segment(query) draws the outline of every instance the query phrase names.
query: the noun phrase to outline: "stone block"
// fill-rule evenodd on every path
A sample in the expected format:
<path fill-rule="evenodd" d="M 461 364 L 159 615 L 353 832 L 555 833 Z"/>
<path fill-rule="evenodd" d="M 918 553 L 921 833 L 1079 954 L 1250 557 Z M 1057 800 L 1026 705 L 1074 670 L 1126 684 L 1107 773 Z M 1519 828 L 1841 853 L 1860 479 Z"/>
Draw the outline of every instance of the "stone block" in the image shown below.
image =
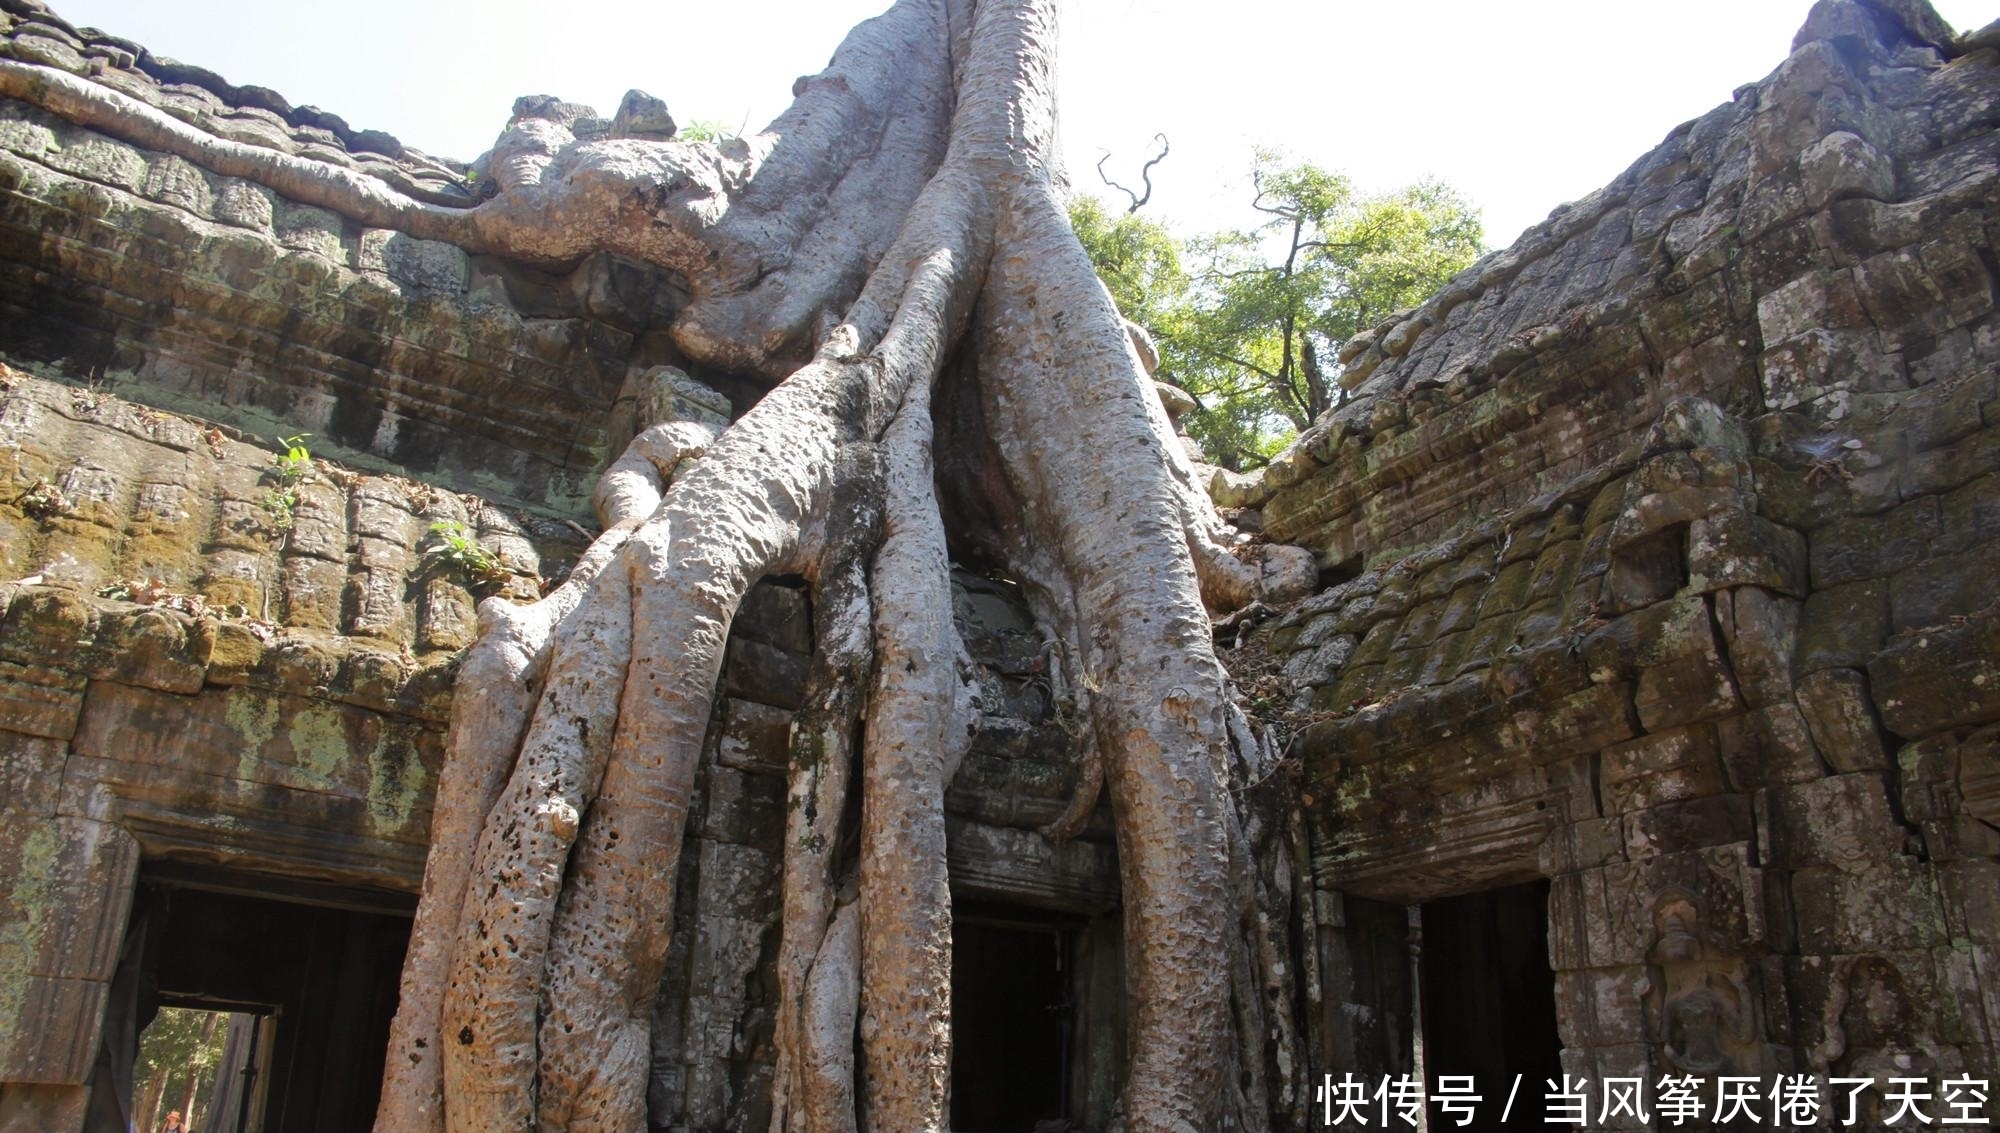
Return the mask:
<path fill-rule="evenodd" d="M 1970 215 L 1962 213 L 1946 219 L 1938 231 L 1918 247 L 1924 269 L 1937 284 L 1943 297 L 1945 326 L 1956 327 L 1988 314 L 1994 307 L 1992 289 L 1979 256 L 1980 237 Z"/>
<path fill-rule="evenodd" d="M 67 744 L 60 740 L 22 734 L 14 731 L 0 731 L 0 815 L 10 822 L 24 816 L 52 817 L 56 813 L 67 754 Z"/>
<path fill-rule="evenodd" d="M 1766 866 L 1796 869 L 1826 865 L 1859 868 L 1869 863 L 1898 858 L 1903 854 L 1910 832 L 1899 822 L 1890 805 L 1884 776 L 1876 771 L 1827 777 L 1810 782 L 1775 786 L 1759 792 L 1757 799 L 1762 832 L 1760 844 Z"/>
<path fill-rule="evenodd" d="M 1645 858 L 1697 848 L 1732 844 L 1749 840 L 1754 834 L 1754 820 L 1750 801 L 1741 795 L 1722 794 L 1668 803 L 1626 815 L 1623 822 L 1627 857 L 1635 862 Z"/>
<path fill-rule="evenodd" d="M 1521 644 L 1517 630 L 1519 619 L 1513 612 L 1482 618 L 1466 635 L 1465 657 L 1462 668 L 1479 667 L 1492 664 L 1494 660 L 1506 654 L 1508 650 L 1519 648 Z"/>
<path fill-rule="evenodd" d="M 1936 872 L 1945 908 L 1948 930 L 1954 939 L 1989 946 L 2000 942 L 2000 863 L 1988 857 L 1953 862 L 1939 867 Z"/>
<path fill-rule="evenodd" d="M 206 830 L 231 830 L 225 815 L 246 823 L 282 816 L 283 827 L 312 831 L 309 847 L 270 846 L 274 859 L 296 850 L 318 860 L 379 855 L 387 844 L 422 845 L 441 756 L 437 731 L 375 709 L 243 688 L 209 690 L 193 698 L 107 682 L 91 683 L 69 764 L 73 791 L 100 783 L 159 822 L 194 822 Z"/>
<path fill-rule="evenodd" d="M 1603 813 L 1610 815 L 1644 810 L 1662 803 L 1716 794 L 1728 789 L 1718 755 L 1713 725 L 1696 724 L 1642 737 L 1605 748 L 1601 756 L 1600 785 Z"/>
<path fill-rule="evenodd" d="M 1888 582 L 1880 578 L 1816 589 L 1807 599 L 1802 612 L 1797 651 L 1797 672 L 1804 673 L 1835 667 L 1854 668 L 1867 664 L 1887 640 L 1889 623 Z"/>
<path fill-rule="evenodd" d="M 21 1083 L 47 1086 L 82 1085 L 88 1081 L 99 1048 L 110 985 L 107 980 L 63 978 L 9 973 L 0 984 L 0 991 L 15 1008 L 10 1014 L 9 1026 L 0 1032 L 0 1082 L 0 1095 L 10 1102 Z M 5 1105 L 0 1103 L 0 1119 L 6 1118 Z M 11 1130 L 24 1127 L 10 1123 L 3 1126 Z"/>
<path fill-rule="evenodd" d="M 1705 648 L 1668 661 L 1640 668 L 1633 702 L 1642 727 L 1649 732 L 1663 730 L 1685 723 L 1722 717 L 1741 709 L 1741 703 L 1727 667 L 1709 634 Z"/>
<path fill-rule="evenodd" d="M 394 481 L 379 477 L 362 477 L 355 481 L 349 494 L 347 526 L 357 539 L 371 539 L 406 549 L 413 548 L 422 537 L 426 526 L 414 513 L 414 507 L 406 490 Z"/>
<path fill-rule="evenodd" d="M 1568 1015 L 1572 1016 L 1571 1030 L 1577 1032 L 1576 1046 L 1594 1048 L 1648 1042 L 1651 1038 L 1645 1002 L 1649 988 L 1647 969 L 1641 965 L 1559 972 L 1557 976 L 1559 1002 L 1570 1001 Z M 1524 1102 L 1538 1101 L 1543 1089 L 1530 1090 L 1525 1082 L 1516 1110 Z"/>
<path fill-rule="evenodd" d="M 285 539 L 285 548 L 288 554 L 309 556 L 332 563 L 345 563 L 348 550 L 347 519 L 348 506 L 344 494 L 331 484 L 311 480 L 296 487 L 297 500 L 292 509 L 292 526 Z"/>
<path fill-rule="evenodd" d="M 704 838 L 699 840 L 699 911 L 704 919 L 716 918 L 731 922 L 725 937 L 731 951 L 740 951 L 743 933 L 751 931 L 747 926 L 766 925 L 776 913 L 779 879 L 778 861 L 763 850 L 745 845 L 724 843 Z M 714 985 L 697 979 L 693 986 L 714 994 L 721 990 Z M 751 945 L 754 959 L 754 936 Z"/>
<path fill-rule="evenodd" d="M 1913 859 L 1899 857 L 1862 863 L 1855 867 L 1815 866 L 1793 872 L 1790 885 L 1799 947 L 1802 953 L 1832 955 L 1932 948 L 1945 943 L 1943 916 L 1933 896 L 1935 889 L 1930 870 Z"/>
<path fill-rule="evenodd" d="M 1935 551 L 1948 553 L 1968 549 L 1976 544 L 2000 538 L 2000 473 L 1987 473 L 1947 493 L 1940 499 L 1941 533 L 1932 545 Z"/>
<path fill-rule="evenodd" d="M 2000 718 L 2000 610 L 1989 609 L 1960 622 L 1899 635 L 1868 663 L 1867 671 L 1877 709 L 1888 732 L 1910 740 L 1948 729 L 1987 723 Z"/>
<path fill-rule="evenodd" d="M 1340 631 L 1336 625 L 1334 615 L 1330 613 L 1321 613 L 1311 617 L 1303 626 L 1296 630 L 1289 650 L 1308 651 L 1339 635 Z"/>
<path fill-rule="evenodd" d="M 1570 538 L 1555 541 L 1546 545 L 1537 557 L 1523 600 L 1524 607 L 1568 593 L 1576 579 L 1583 549 L 1582 539 Z"/>
<path fill-rule="evenodd" d="M 1862 301 L 1880 332 L 1884 349 L 1897 352 L 1917 341 L 1932 337 L 1945 329 L 1945 297 L 1939 285 L 1924 268 L 1913 248 L 1887 251 L 1856 264 L 1854 270 L 1861 287 Z"/>
<path fill-rule="evenodd" d="M 1798 682 L 1797 702 L 1817 750 L 1837 774 L 1886 769 L 1887 755 L 1869 698 L 1865 673 L 1854 669 L 1828 669 L 1808 674 Z"/>
<path fill-rule="evenodd" d="M 763 582 L 751 587 L 731 624 L 731 634 L 793 653 L 810 654 L 813 646 L 811 620 L 805 592 L 796 588 Z M 993 616 L 998 613 L 997 609 L 989 611 L 987 605 L 973 602 L 973 594 L 955 589 L 955 606 Z M 1021 628 L 1018 613 L 1009 609 L 1005 628 Z"/>
<path fill-rule="evenodd" d="M 1825 772 L 1800 709 L 1787 702 L 1773 704 L 1721 720 L 1717 726 L 1721 755 L 1731 783 L 1741 791 L 1767 785 L 1804 782 L 1820 778 Z"/>
<path fill-rule="evenodd" d="M 27 1014 L 16 1014 L 0 1048 L 0 1080 L 81 1084 L 88 1076 L 101 1023 L 104 990 L 112 976 L 122 944 L 139 857 L 138 844 L 119 826 L 87 819 L 62 817 L 0 823 L 0 1001 L 20 1003 Z"/>
<path fill-rule="evenodd" d="M 1473 635 L 1465 630 L 1442 636 L 1424 656 L 1424 660 L 1417 671 L 1413 682 L 1419 685 L 1433 686 L 1445 683 L 1467 668 L 1468 655 L 1473 643 Z"/>
<path fill-rule="evenodd" d="M 1900 471 L 1902 492 L 1906 496 L 1941 493 L 1957 488 L 1984 474 L 2000 471 L 2000 431 L 1982 430 L 1949 445 L 1917 453 L 1909 459 Z"/>
<path fill-rule="evenodd" d="M 1362 637 L 1358 647 L 1345 663 L 1349 669 L 1367 666 L 1381 666 L 1392 657 L 1394 644 L 1399 636 L 1400 620 L 1390 619 L 1376 622 Z"/>
<path fill-rule="evenodd" d="M 796 709 L 802 704 L 809 665 L 809 658 L 746 639 L 729 641 L 723 670 L 725 691 L 730 695 L 786 709 Z"/>
<path fill-rule="evenodd" d="M 1542 863 L 1545 874 L 1555 876 L 1623 861 L 1624 850 L 1622 825 L 1617 817 L 1584 819 L 1572 822 L 1545 842 Z"/>
<path fill-rule="evenodd" d="M 206 627 L 209 637 L 209 665 L 206 679 L 211 685 L 232 686 L 247 683 L 263 663 L 266 643 L 257 631 L 246 625 L 234 622 L 218 622 Z"/>
<path fill-rule="evenodd" d="M 0 727 L 14 733 L 63 741 L 73 736 L 81 706 L 85 679 L 62 669 L 39 665 L 25 665 L 0 660 Z"/>
<path fill-rule="evenodd" d="M 1806 147 L 1800 154 L 1800 174 L 1808 208 L 1817 211 L 1837 200 L 1860 197 L 1886 201 L 1894 199 L 1895 175 L 1892 163 L 1870 143 L 1853 133 L 1844 130 L 1834 132 Z"/>
<path fill-rule="evenodd" d="M 97 605 L 73 590 L 39 587 L 19 594 L 6 608 L 4 620 L 0 620 L 0 658 L 27 666 L 73 663 L 80 651 L 94 645 L 98 623 Z"/>
<path fill-rule="evenodd" d="M 1802 603 L 1757 587 L 1747 586 L 1715 593 L 1714 600 L 1717 625 L 1740 691 L 1748 705 L 1754 708 L 1790 699 L 1794 685 L 1793 660 L 1797 647 Z"/>
<path fill-rule="evenodd" d="M 782 845 L 786 819 L 785 804 L 785 781 L 778 776 L 747 773 L 724 767 L 709 768 L 704 778 L 703 792 L 705 801 L 700 829 L 702 836 L 720 843 L 763 848 Z"/>
<path fill-rule="evenodd" d="M 1535 572 L 1535 560 L 1531 553 L 1529 557 L 1517 558 L 1499 568 L 1490 585 L 1483 589 L 1478 611 L 1481 618 L 1489 618 L 1518 610 L 1525 604 Z"/>
<path fill-rule="evenodd" d="M 1902 811 L 1921 831 L 1930 859 L 1941 862 L 1991 858 L 2000 854 L 2000 731 L 1987 727 L 1961 740 L 1946 734 L 1904 746 L 1897 756 Z"/>
<path fill-rule="evenodd" d="M 1763 295 L 1758 301 L 1757 314 L 1763 341 L 1769 346 L 1776 346 L 1815 331 L 1854 328 L 1868 325 L 1867 313 L 1861 303 L 1852 273 L 1844 269 L 1819 270 L 1800 277 Z"/>
<path fill-rule="evenodd" d="M 725 767 L 768 775 L 785 775 L 790 763 L 790 743 L 791 711 L 745 699 L 725 696 L 717 753 L 718 761 Z"/>
<path fill-rule="evenodd" d="M 1399 654 L 1428 648 L 1436 639 L 1438 621 L 1443 612 L 1443 601 L 1430 599 L 1415 606 L 1403 621 L 1397 634 L 1390 643 L 1391 652 Z"/>
<path fill-rule="evenodd" d="M 149 170 L 145 157 L 132 147 L 103 136 L 78 130 L 73 133 L 67 143 L 51 150 L 43 157 L 50 167 L 81 179 L 137 193 L 145 183 Z"/>
<path fill-rule="evenodd" d="M 1941 518 L 1936 498 L 1925 496 L 1880 515 L 1840 518 L 1813 531 L 1810 538 L 1811 583 L 1814 591 L 1861 579 L 1884 577 L 1922 561 L 1932 541 L 1941 533 Z"/>
<path fill-rule="evenodd" d="M 344 562 L 336 562 L 303 556 L 287 556 L 282 565 L 283 618 L 287 626 L 335 633 L 340 632 L 349 576 Z"/>
<path fill-rule="evenodd" d="M 1639 669 L 1702 654 L 1713 647 L 1708 604 L 1703 597 L 1695 596 L 1657 603 L 1615 619 L 1591 631 L 1576 647 L 1593 681 L 1602 681 L 1632 674 Z"/>
<path fill-rule="evenodd" d="M 1687 548 L 1687 584 L 1694 593 L 1736 586 L 1753 586 L 1795 597 L 1803 597 L 1806 592 L 1807 561 L 1806 542 L 1797 532 L 1745 511 L 1733 509 L 1695 520 L 1689 528 Z"/>
<path fill-rule="evenodd" d="M 422 581 L 418 614 L 417 643 L 420 649 L 456 651 L 470 646 L 477 637 L 477 619 L 476 606 L 471 595 L 459 584 L 447 578 L 432 577 Z"/>
<path fill-rule="evenodd" d="M 1537 761 L 1547 762 L 1600 750 L 1605 746 L 1631 738 L 1636 733 L 1631 710 L 1632 686 L 1624 683 L 1595 684 L 1550 702 L 1517 712 L 1513 719 Z"/>
<path fill-rule="evenodd" d="M 1284 674 L 1297 685 L 1322 685 L 1336 682 L 1343 667 L 1353 655 L 1359 644 L 1355 636 L 1342 634 L 1331 636 L 1309 648 L 1304 648 L 1288 657 L 1283 664 Z M 1312 624 L 1326 624 L 1324 620 Z"/>
<path fill-rule="evenodd" d="M 1464 630 L 1470 627 L 1478 617 L 1485 588 L 1475 584 L 1461 585 L 1451 592 L 1443 601 L 1436 625 L 1436 632 L 1441 637 Z"/>
<path fill-rule="evenodd" d="M 1382 687 L 1382 665 L 1359 666 L 1350 664 L 1342 670 L 1339 680 L 1333 684 L 1319 687 L 1312 695 L 1311 705 L 1314 709 L 1344 713 L 1352 711 L 1373 701 Z"/>
<path fill-rule="evenodd" d="M 1970 551 L 1934 557 L 1891 577 L 1889 588 L 1891 624 L 1893 630 L 1917 630 L 1971 614 L 1993 603 L 1995 595 L 1992 569 L 2000 560 L 2000 539 Z"/>
<path fill-rule="evenodd" d="M 1878 347 L 1874 331 L 1812 329 L 1764 352 L 1762 377 L 1765 405 L 1774 410 L 1788 410 L 1807 405 L 1839 392 L 1896 390 L 1908 386 L 1899 355 L 1884 355 Z"/>
<path fill-rule="evenodd" d="M 206 671 L 205 636 L 195 632 L 189 617 L 157 608 L 109 608 L 99 617 L 94 645 L 80 659 L 88 676 L 174 693 L 193 693 L 203 686 Z"/>
<path fill-rule="evenodd" d="M 358 571 L 351 579 L 354 592 L 350 615 L 347 620 L 347 632 L 353 636 L 402 643 L 412 640 L 413 619 L 409 601 L 410 578 L 406 568 L 398 565 Z"/>

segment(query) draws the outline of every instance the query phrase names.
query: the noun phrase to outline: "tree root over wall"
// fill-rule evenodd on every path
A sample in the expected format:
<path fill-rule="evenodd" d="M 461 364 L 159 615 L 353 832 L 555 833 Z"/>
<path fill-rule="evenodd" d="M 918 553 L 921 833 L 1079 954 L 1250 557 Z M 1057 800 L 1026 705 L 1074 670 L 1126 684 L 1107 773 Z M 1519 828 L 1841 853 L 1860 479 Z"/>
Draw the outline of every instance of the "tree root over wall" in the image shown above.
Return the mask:
<path fill-rule="evenodd" d="M 1048 635 L 1089 768 L 1075 806 L 1048 834 L 1071 835 L 1108 787 L 1123 878 L 1129 1057 L 1121 1104 L 1129 1131 L 1286 1128 L 1306 1122 L 1291 930 L 1297 860 L 1281 824 L 1244 801 L 1276 757 L 1245 720 L 1212 647 L 1210 614 L 1312 587 L 1311 557 L 1293 548 L 1239 546 L 1198 487 L 1125 326 L 1068 227 L 1053 151 L 1053 0 L 903 0 L 856 30 L 764 134 L 721 144 L 571 137 L 555 122 L 517 122 L 494 150 L 495 198 L 464 211 L 404 199 L 367 177 L 215 138 L 100 86 L 28 64 L 0 61 L 0 92 L 369 223 L 525 261 L 558 264 L 607 248 L 682 272 L 693 295 L 672 333 L 692 359 L 783 379 L 750 411 L 720 433 L 681 422 L 643 432 L 598 492 L 605 531 L 563 587 L 529 607 L 488 601 L 458 684 L 428 863 L 376 1125 L 381 1133 L 643 1130 L 652 1007 L 664 967 L 685 818 L 731 620 L 746 591 L 765 574 L 798 574 L 812 586 L 816 644 L 807 703 L 794 722 L 783 884 L 774 1130 L 942 1130 L 948 1066 L 950 921 L 942 795 L 979 712 L 952 615 L 946 533 L 1021 580 Z M 858 860 L 842 854 L 854 790 L 861 792 Z"/>

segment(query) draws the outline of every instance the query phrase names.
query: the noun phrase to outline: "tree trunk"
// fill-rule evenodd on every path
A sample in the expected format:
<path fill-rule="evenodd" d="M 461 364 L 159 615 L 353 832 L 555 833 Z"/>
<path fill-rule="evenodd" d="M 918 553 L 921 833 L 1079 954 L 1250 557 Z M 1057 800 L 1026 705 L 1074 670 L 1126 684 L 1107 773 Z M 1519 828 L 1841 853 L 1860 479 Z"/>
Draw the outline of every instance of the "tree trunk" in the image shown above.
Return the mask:
<path fill-rule="evenodd" d="M 136 1107 L 138 1113 L 143 1114 L 143 1119 L 139 1126 L 141 1133 L 152 1133 L 157 1128 L 160 1117 L 160 1108 L 163 1101 L 167 1082 L 167 1071 L 163 1066 L 155 1070 L 148 1080 L 142 1095 L 142 1102 Z"/>
<path fill-rule="evenodd" d="M 403 199 L 368 178 L 215 138 L 82 80 L 0 60 L 0 91 L 363 221 L 531 262 L 562 262 L 605 248 L 685 272 L 693 298 L 671 331 L 691 359 L 783 381 L 719 436 L 669 423 L 635 440 L 598 493 L 606 529 L 562 588 L 530 607 L 488 600 L 458 683 L 424 884 L 390 1047 L 377 1133 L 631 1132 L 644 1127 L 650 1017 L 665 958 L 686 812 L 731 620 L 749 587 L 770 573 L 801 574 L 813 588 L 816 644 L 808 702 L 794 723 L 779 951 L 773 1130 L 941 1130 L 945 1117 L 951 918 L 943 839 L 943 792 L 978 712 L 952 618 L 943 496 L 954 501 L 952 531 L 1023 580 L 1074 704 L 1086 768 L 1080 797 L 1049 835 L 1072 834 L 1108 786 L 1122 874 L 1129 1009 L 1124 1128 L 1137 1132 L 1267 1128 L 1270 1122 L 1264 1011 L 1286 948 L 1262 911 L 1273 886 L 1252 864 L 1236 786 L 1263 775 L 1273 754 L 1248 728 L 1211 644 L 1210 612 L 1311 589 L 1311 556 L 1294 548 L 1242 546 L 1205 497 L 1116 310 L 1067 224 L 1053 141 L 1054 0 L 905 0 L 854 30 L 823 74 L 800 81 L 793 110 L 728 154 L 705 143 L 570 138 L 552 123 L 517 123 L 495 149 L 497 197 L 466 211 Z M 861 856 L 849 875 L 833 852 L 858 784 Z"/>
<path fill-rule="evenodd" d="M 191 1129 L 201 1128 L 193 1108 L 201 1087 L 202 1072 L 201 1061 L 214 1037 L 219 1014 L 210 1012 L 205 1014 L 199 1040 L 193 1048 L 187 1068 L 188 1078 L 186 1091 L 180 1109 L 185 1127 Z"/>

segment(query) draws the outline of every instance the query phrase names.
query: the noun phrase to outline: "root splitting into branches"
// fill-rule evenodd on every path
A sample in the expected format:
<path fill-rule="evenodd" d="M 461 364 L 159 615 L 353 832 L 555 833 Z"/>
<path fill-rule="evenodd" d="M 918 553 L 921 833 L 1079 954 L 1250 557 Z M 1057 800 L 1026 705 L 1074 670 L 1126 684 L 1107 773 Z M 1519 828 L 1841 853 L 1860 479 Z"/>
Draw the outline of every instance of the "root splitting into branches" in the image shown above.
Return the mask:
<path fill-rule="evenodd" d="M 1210 614 L 1312 586 L 1310 556 L 1294 548 L 1238 546 L 1203 492 L 1149 381 L 1145 360 L 1069 228 L 1052 164 L 1054 0 L 904 0 L 857 29 L 765 134 L 726 144 L 571 138 L 560 122 L 515 122 L 493 156 L 498 195 L 468 210 L 411 201 L 364 176 L 214 137 L 84 79 L 0 60 L 0 93 L 373 225 L 527 261 L 557 263 L 609 248 L 685 274 L 692 297 L 671 332 L 692 360 L 784 380 L 719 435 L 684 420 L 649 427 L 608 470 L 597 496 L 605 529 L 564 586 L 529 607 L 489 600 L 462 670 L 377 1125 L 379 1133 L 521 1130 L 627 1133 L 644 1125 L 650 1015 L 665 960 L 682 833 L 730 623 L 747 589 L 767 573 L 801 574 L 812 587 L 815 648 L 806 704 L 793 721 L 778 960 L 773 1131 L 942 1129 L 945 1119 L 951 917 L 944 848 L 943 792 L 978 714 L 951 606 L 946 527 L 1021 580 L 1045 630 L 1085 764 L 1077 801 L 1046 833 L 1074 835 L 1108 788 L 1123 886 L 1129 1053 L 1122 1104 L 1127 1130 L 1261 1129 L 1298 1105 L 1301 1051 L 1288 1015 L 1292 852 L 1232 786 L 1259 780 L 1270 748 L 1251 734 L 1213 651 Z M 858 860 L 842 860 L 850 793 L 861 790 Z"/>

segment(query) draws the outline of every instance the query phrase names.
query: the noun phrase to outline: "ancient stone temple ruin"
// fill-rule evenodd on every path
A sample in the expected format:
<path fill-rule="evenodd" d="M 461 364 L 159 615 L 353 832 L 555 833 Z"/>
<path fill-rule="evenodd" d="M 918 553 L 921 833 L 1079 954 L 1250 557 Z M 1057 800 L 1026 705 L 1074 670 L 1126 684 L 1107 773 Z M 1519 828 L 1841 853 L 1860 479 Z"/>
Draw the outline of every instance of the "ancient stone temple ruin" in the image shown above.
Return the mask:
<path fill-rule="evenodd" d="M 1195 467 L 1225 518 L 1263 543 L 1310 550 L 1318 582 L 1218 634 L 1224 665 L 1282 671 L 1269 768 L 1241 789 L 1257 917 L 1237 991 L 1256 1001 L 1239 1088 L 1265 1129 L 1323 1129 L 1326 1076 L 1474 1075 L 1490 1096 L 1521 1076 L 1538 1126 L 1545 1081 L 1678 1077 L 1923 1079 L 1938 1118 L 1946 1080 L 2000 1078 L 2000 268 L 2000 31 L 1955 33 L 1920 0 L 1820 0 L 1779 67 L 1411 310 L 1346 344 L 1342 403 L 1254 477 Z M 0 0 L 0 1126 L 1 1131 L 119 1129 L 136 1029 L 160 1003 L 241 1011 L 259 1020 L 236 1050 L 233 1130 L 398 1133 L 375 1120 L 449 741 L 455 699 L 498 695 L 461 677 L 485 600 L 529 607 L 590 557 L 598 479 L 660 423 L 716 433 L 747 413 L 810 349 L 729 365 L 689 344 L 700 286 L 627 248 L 515 256 L 296 190 L 283 162 L 318 163 L 434 213 L 473 209 L 511 174 L 431 158 L 334 116 L 67 22 L 35 0 Z M 1134 876 L 1033 588 L 955 544 L 950 609 L 978 710 L 942 799 L 951 963 L 948 1127 L 970 1132 L 1156 1127 L 1124 1091 L 1145 1014 L 1132 981 Z M 827 646 L 812 584 L 783 569 L 757 581 L 732 617 L 665 907 L 640 909 L 666 937 L 641 1074 L 650 1129 L 763 1132 L 781 1101 L 786 886 L 800 733 Z M 552 99 L 522 99 L 509 137 L 668 138 L 665 111 L 634 98 L 612 120 Z M 1669 1128 L 1663 1117 L 1592 1112 L 1590 1128 Z M 978 413 L 940 388 L 940 422 Z"/>

